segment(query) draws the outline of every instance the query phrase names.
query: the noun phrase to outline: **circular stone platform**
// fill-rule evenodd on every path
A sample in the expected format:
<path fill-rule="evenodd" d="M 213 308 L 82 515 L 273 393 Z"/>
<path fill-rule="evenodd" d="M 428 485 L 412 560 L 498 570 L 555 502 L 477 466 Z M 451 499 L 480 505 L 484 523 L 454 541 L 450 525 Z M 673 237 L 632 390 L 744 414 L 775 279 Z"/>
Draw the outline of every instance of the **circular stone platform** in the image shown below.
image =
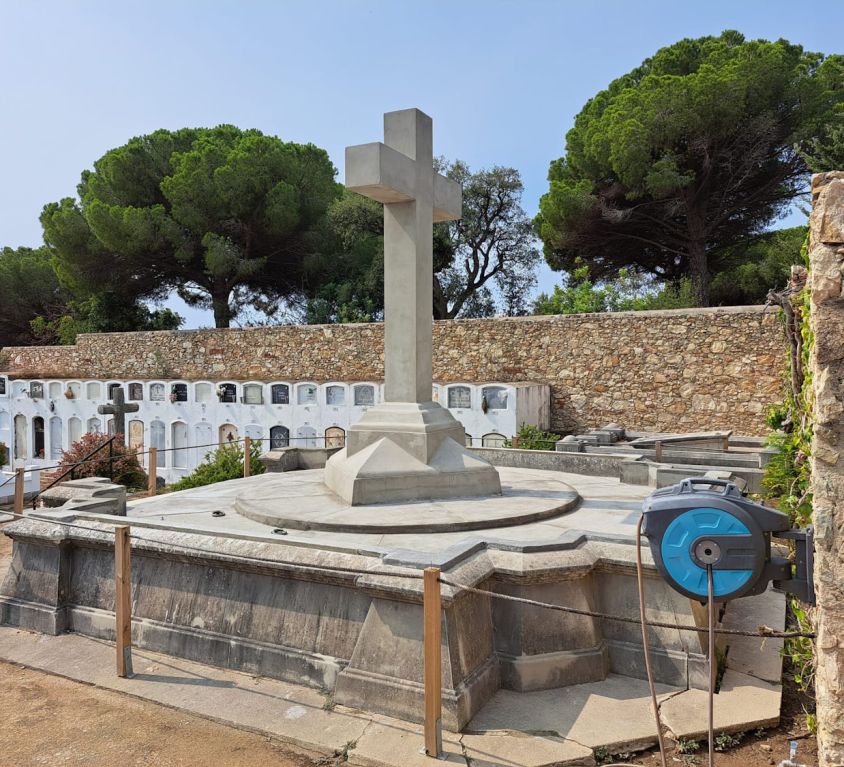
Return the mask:
<path fill-rule="evenodd" d="M 571 486 L 555 478 L 555 472 L 499 467 L 502 495 L 382 504 L 367 506 L 351 506 L 329 490 L 323 483 L 322 469 L 266 475 L 260 476 L 261 483 L 237 495 L 234 506 L 238 513 L 254 521 L 280 528 L 349 533 L 447 533 L 522 525 L 562 515 L 576 507 L 581 497 Z"/>

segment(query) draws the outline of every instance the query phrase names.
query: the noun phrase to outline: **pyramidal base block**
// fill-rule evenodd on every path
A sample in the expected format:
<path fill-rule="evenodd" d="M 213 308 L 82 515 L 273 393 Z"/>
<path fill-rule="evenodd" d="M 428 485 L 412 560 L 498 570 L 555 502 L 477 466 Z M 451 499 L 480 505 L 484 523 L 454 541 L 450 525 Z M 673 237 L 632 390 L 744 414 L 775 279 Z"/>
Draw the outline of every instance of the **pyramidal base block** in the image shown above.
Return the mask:
<path fill-rule="evenodd" d="M 499 476 L 494 466 L 466 451 L 464 429 L 449 412 L 436 403 L 385 403 L 368 411 L 348 432 L 346 447 L 330 458 L 325 467 L 325 483 L 331 491 L 353 506 L 412 500 L 425 500 L 502 494 Z"/>

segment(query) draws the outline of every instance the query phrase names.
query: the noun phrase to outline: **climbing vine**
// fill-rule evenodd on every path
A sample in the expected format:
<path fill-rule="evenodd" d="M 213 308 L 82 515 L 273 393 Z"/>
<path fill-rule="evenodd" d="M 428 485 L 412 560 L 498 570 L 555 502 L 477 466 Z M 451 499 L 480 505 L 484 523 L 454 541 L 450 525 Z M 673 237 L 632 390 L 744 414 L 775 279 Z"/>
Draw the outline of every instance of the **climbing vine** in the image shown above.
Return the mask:
<path fill-rule="evenodd" d="M 788 361 L 784 374 L 784 398 L 781 403 L 771 408 L 768 414 L 768 425 L 774 430 L 768 445 L 778 451 L 769 461 L 763 481 L 766 496 L 791 517 L 793 522 L 801 527 L 811 523 L 812 513 L 812 501 L 810 485 L 810 450 L 812 434 L 812 377 L 808 362 L 813 340 L 809 321 L 810 303 L 806 285 L 808 272 L 806 267 L 794 266 L 788 287 L 781 291 L 769 291 L 767 304 L 779 306 L 788 347 Z M 802 256 L 807 260 L 807 243 L 803 243 Z"/>

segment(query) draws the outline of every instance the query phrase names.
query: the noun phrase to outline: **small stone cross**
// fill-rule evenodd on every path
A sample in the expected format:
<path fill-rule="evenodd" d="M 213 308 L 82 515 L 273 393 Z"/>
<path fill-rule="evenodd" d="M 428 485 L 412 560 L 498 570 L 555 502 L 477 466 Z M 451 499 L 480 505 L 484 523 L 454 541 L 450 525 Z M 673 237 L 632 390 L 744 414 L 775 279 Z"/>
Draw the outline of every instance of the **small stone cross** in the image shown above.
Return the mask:
<path fill-rule="evenodd" d="M 426 403 L 432 400 L 433 261 L 432 256 L 433 223 L 458 219 L 462 213 L 462 191 L 459 184 L 435 172 L 433 164 L 432 119 L 416 108 L 386 113 L 384 117 L 384 142 L 346 147 L 346 186 L 354 191 L 384 204 L 385 318 L 385 402 Z"/>
<path fill-rule="evenodd" d="M 113 404 L 108 405 L 98 405 L 97 412 L 102 415 L 114 415 L 114 426 L 115 434 L 120 434 L 122 440 L 121 444 L 125 445 L 126 426 L 125 419 L 125 414 L 139 411 L 139 405 L 136 403 L 125 403 L 123 387 L 115 387 L 113 394 Z"/>

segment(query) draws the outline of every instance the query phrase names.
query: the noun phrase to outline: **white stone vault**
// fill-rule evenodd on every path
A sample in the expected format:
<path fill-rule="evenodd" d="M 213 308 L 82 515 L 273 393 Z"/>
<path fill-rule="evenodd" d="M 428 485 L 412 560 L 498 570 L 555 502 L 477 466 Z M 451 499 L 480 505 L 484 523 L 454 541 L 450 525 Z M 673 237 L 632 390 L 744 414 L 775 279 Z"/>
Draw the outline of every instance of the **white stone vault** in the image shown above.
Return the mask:
<path fill-rule="evenodd" d="M 501 494 L 499 475 L 490 464 L 466 452 L 464 428 L 448 411 L 432 401 L 433 262 L 432 257 L 433 222 L 459 219 L 462 209 L 462 191 L 458 184 L 433 171 L 432 119 L 416 108 L 384 114 L 384 141 L 346 148 L 346 186 L 384 204 L 385 315 L 385 403 L 369 410 L 347 433 L 346 447 L 326 463 L 325 483 L 335 493 L 352 505 L 424 499 Z"/>

